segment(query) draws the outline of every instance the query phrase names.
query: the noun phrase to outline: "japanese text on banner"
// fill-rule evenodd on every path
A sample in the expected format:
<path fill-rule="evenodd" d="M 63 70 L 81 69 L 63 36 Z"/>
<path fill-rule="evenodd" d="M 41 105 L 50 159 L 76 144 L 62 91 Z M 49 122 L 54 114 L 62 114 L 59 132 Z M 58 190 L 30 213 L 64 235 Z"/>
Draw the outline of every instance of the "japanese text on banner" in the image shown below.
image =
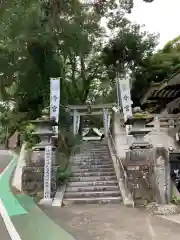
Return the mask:
<path fill-rule="evenodd" d="M 122 79 L 120 80 L 119 78 L 119 84 L 121 96 L 121 101 L 123 112 L 125 122 L 129 117 L 133 116 L 132 115 L 132 106 L 131 106 L 132 104 L 130 92 L 130 88 L 129 79 Z"/>
<path fill-rule="evenodd" d="M 54 118 L 56 121 L 57 123 L 59 120 L 59 113 L 60 97 L 60 78 L 51 78 L 50 83 L 50 118 Z"/>

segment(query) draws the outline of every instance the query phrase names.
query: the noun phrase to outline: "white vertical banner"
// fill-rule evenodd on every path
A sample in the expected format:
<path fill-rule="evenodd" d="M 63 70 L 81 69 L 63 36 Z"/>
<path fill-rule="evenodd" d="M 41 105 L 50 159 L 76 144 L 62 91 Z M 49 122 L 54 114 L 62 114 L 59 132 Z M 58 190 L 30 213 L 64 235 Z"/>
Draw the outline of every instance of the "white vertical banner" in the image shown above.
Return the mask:
<path fill-rule="evenodd" d="M 50 118 L 54 118 L 58 124 L 59 118 L 59 114 L 60 98 L 60 77 L 58 78 L 51 78 L 50 81 Z M 56 127 L 56 134 L 58 131 L 58 127 Z"/>
<path fill-rule="evenodd" d="M 81 114 L 77 113 L 76 118 L 76 133 L 77 135 L 79 130 L 80 124 L 80 115 Z"/>
<path fill-rule="evenodd" d="M 121 99 L 122 108 L 124 117 L 125 122 L 129 117 L 132 117 L 132 103 L 130 91 L 130 87 L 129 78 L 125 78 L 123 79 L 119 79 L 119 84 Z"/>
<path fill-rule="evenodd" d="M 52 146 L 46 146 L 45 149 L 45 156 L 44 173 L 44 200 L 50 200 L 51 198 L 51 174 L 52 158 Z"/>

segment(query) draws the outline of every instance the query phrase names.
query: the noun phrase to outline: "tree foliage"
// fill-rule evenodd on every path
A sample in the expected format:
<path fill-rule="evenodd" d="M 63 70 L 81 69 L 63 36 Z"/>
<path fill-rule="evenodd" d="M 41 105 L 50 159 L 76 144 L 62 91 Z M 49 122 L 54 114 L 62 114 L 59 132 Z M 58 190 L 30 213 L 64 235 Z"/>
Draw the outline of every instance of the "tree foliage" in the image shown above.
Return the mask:
<path fill-rule="evenodd" d="M 173 40 L 168 42 L 162 49 L 150 56 L 142 62 L 142 64 L 138 67 L 134 73 L 134 79 L 132 93 L 134 100 L 135 103 L 139 105 L 140 104 L 139 100 L 147 90 L 152 82 L 161 82 L 167 79 L 173 74 L 180 70 L 180 38 L 179 36 L 174 39 Z"/>
<path fill-rule="evenodd" d="M 0 71 L 1 99 L 5 101 L 12 101 L 14 105 L 13 111 L 10 111 L 11 116 L 20 116 L 16 120 L 18 123 L 27 119 L 32 119 L 38 117 L 41 113 L 42 109 L 49 105 L 49 83 L 50 77 L 61 77 L 61 109 L 60 114 L 61 120 L 65 119 L 69 121 L 65 116 L 66 114 L 63 106 L 70 104 L 80 104 L 90 101 L 90 102 L 102 100 L 102 96 L 109 100 L 114 90 L 114 83 L 108 79 L 114 78 L 114 69 L 113 58 L 117 60 L 117 56 L 105 57 L 106 53 L 116 45 L 121 54 L 125 52 L 125 58 L 123 64 L 128 63 L 133 68 L 141 62 L 141 57 L 145 58 L 149 53 L 153 47 L 153 36 L 146 37 L 140 30 L 139 25 L 131 25 L 129 21 L 124 18 L 124 14 L 131 11 L 133 4 L 133 0 L 122 0 L 118 2 L 116 0 L 106 1 L 99 0 L 92 3 L 85 2 L 77 0 L 46 1 L 36 0 L 9 0 L 1 2 L 0 15 L 1 22 L 0 25 Z M 106 43 L 107 35 L 114 35 L 114 31 L 118 33 L 115 37 L 108 45 L 103 52 L 103 59 L 101 54 Z M 104 19 L 106 19 L 105 23 L 106 27 L 101 24 Z M 20 111 L 23 114 L 17 115 Z M 123 35 L 123 42 L 121 39 Z"/>

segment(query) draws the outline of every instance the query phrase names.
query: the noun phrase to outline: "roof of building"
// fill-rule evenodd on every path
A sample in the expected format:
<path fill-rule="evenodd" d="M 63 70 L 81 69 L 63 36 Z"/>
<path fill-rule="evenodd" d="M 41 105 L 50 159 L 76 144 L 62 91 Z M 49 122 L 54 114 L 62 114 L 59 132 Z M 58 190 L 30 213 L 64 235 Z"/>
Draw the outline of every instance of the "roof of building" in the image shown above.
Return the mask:
<path fill-rule="evenodd" d="M 163 102 L 163 107 L 164 105 L 168 106 L 169 110 L 171 109 L 171 111 L 172 111 L 174 107 L 179 108 L 180 104 L 180 71 L 179 71 L 174 74 L 168 79 L 164 80 L 163 82 L 157 83 L 152 83 L 151 87 L 149 89 L 141 100 L 141 104 L 143 105 L 148 103 L 152 103 L 155 107 L 156 109 L 159 108 L 159 104 Z M 177 102 L 176 100 L 177 98 Z"/>

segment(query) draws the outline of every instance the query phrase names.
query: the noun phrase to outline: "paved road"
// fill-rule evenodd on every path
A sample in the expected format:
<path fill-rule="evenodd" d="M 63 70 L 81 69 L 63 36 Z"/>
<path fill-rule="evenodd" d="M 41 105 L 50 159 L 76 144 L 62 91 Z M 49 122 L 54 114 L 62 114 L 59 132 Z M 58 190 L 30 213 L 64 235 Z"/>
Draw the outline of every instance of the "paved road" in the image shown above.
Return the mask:
<path fill-rule="evenodd" d="M 3 171 L 12 159 L 12 156 L 10 156 L 8 151 L 6 150 L 0 150 L 0 174 Z M 10 239 L 9 233 L 8 233 L 3 220 L 0 214 L 0 239 L 7 240 L 11 240 L 11 237 Z"/>
<path fill-rule="evenodd" d="M 4 170 L 5 167 L 6 169 L 6 167 L 12 159 L 12 156 L 10 156 L 9 151 L 5 150 L 0 150 L 0 172 Z"/>
<path fill-rule="evenodd" d="M 0 198 L 15 228 L 22 240 L 32 240 L 30 239 L 39 240 L 56 240 L 60 238 L 64 240 L 74 240 L 74 238 L 70 235 L 63 229 L 59 226 L 54 223 L 35 203 L 32 198 L 22 193 L 17 194 L 13 194 L 11 190 L 10 181 L 11 176 L 15 168 L 17 163 L 17 159 L 15 158 L 11 161 L 12 156 L 8 156 L 8 152 L 2 151 L 0 149 L 0 168 L 5 168 L 11 160 L 10 164 L 4 175 L 1 175 L 0 182 Z M 7 240 L 11 239 L 6 230 L 4 223 L 1 218 L 0 227 L 0 234 L 2 231 L 2 235 L 0 235 L 0 239 Z"/>
<path fill-rule="evenodd" d="M 180 233 L 180 229 L 179 224 L 174 224 L 154 216 L 150 216 L 145 212 L 139 209 L 135 209 L 127 208 L 121 205 L 116 204 L 112 205 L 111 204 L 103 205 L 74 205 L 70 207 L 63 208 L 49 207 L 41 207 L 44 212 L 36 206 L 32 199 L 22 194 L 20 194 L 14 197 L 10 191 L 9 182 L 9 177 L 13 170 L 14 162 L 4 178 L 1 178 L 0 194 L 15 227 L 23 240 L 55 240 L 59 239 L 68 240 L 74 240 L 73 236 L 78 240 L 138 240 L 175 240 L 179 239 Z M 0 168 L 4 169 L 12 159 L 12 156 L 9 156 L 7 151 L 0 150 Z M 2 219 L 0 215 L 0 239 L 7 240 L 11 240 Z M 71 234 L 72 236 L 68 235 L 67 232 Z"/>
<path fill-rule="evenodd" d="M 175 240 L 179 239 L 180 233 L 180 228 L 179 224 L 175 224 L 165 220 L 158 218 L 160 217 L 150 216 L 145 212 L 141 209 L 137 209 L 127 208 L 121 205 L 113 204 L 115 205 L 108 204 L 106 205 L 72 205 L 71 207 L 61 208 L 43 207 L 44 212 L 59 225 L 60 225 L 67 231 L 74 236 L 76 240 L 138 240 Z"/>
<path fill-rule="evenodd" d="M 4 222 L 1 216 L 0 217 L 0 239 L 5 240 L 11 240 L 11 239 L 7 230 L 4 224 Z"/>

